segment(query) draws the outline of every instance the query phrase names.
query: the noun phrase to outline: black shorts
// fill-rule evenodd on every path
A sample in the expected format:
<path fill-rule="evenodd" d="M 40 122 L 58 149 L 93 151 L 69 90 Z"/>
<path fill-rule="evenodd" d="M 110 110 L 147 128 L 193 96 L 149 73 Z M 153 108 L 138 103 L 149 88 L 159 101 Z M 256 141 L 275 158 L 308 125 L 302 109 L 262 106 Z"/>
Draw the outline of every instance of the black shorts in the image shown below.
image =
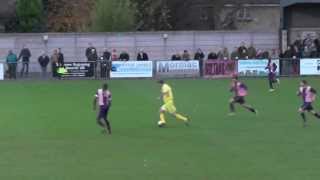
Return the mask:
<path fill-rule="evenodd" d="M 245 98 L 241 96 L 237 96 L 233 98 L 233 101 L 236 103 L 238 103 L 242 105 L 243 104 L 245 104 Z"/>
<path fill-rule="evenodd" d="M 304 111 L 309 111 L 309 112 L 313 110 L 314 109 L 312 105 L 312 103 L 306 102 L 301 106 L 301 109 Z"/>

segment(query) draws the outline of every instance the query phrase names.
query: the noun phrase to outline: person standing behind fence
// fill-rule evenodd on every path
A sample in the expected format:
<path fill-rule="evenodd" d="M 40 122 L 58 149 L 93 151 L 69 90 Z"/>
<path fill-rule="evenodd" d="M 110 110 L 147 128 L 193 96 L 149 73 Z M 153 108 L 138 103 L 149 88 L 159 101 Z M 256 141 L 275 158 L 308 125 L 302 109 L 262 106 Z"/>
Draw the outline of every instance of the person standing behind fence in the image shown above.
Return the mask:
<path fill-rule="evenodd" d="M 115 49 L 113 49 L 111 55 L 111 59 L 112 61 L 116 61 L 119 60 L 118 53 L 117 55 L 117 50 Z"/>
<path fill-rule="evenodd" d="M 59 67 L 64 67 L 64 55 L 61 49 L 62 48 L 58 48 L 58 63 Z"/>
<path fill-rule="evenodd" d="M 86 51 L 85 55 L 86 55 L 88 61 L 90 61 L 90 57 L 91 58 L 94 56 L 98 57 L 96 48 L 92 45 L 92 43 L 87 44 L 90 46 L 86 49 Z"/>
<path fill-rule="evenodd" d="M 29 71 L 29 63 L 31 55 L 31 53 L 29 49 L 24 45 L 22 50 L 20 52 L 18 60 L 22 59 L 22 68 L 20 74 L 21 77 L 23 77 L 24 73 L 27 78 Z"/>
<path fill-rule="evenodd" d="M 110 79 L 110 72 L 112 67 L 111 54 L 106 47 L 105 49 L 102 56 L 102 60 L 103 60 L 101 64 L 101 77 L 103 77 L 109 79 Z"/>
<path fill-rule="evenodd" d="M 146 53 L 142 50 L 141 49 L 137 56 L 137 60 L 140 61 L 148 61 L 149 59 L 148 54 Z"/>
<path fill-rule="evenodd" d="M 43 53 L 38 59 L 39 65 L 40 63 L 42 73 L 42 77 L 46 77 L 47 73 L 47 67 L 49 63 L 50 60 L 48 56 L 44 51 Z"/>
<path fill-rule="evenodd" d="M 205 55 L 201 49 L 199 47 L 198 49 L 194 56 L 194 59 L 199 61 L 200 75 L 203 76 L 203 67 L 204 61 L 203 63 L 205 56 Z"/>
<path fill-rule="evenodd" d="M 55 49 L 51 57 L 52 70 L 52 74 L 54 78 L 57 78 L 58 76 L 58 71 L 57 73 L 59 65 L 58 63 L 59 61 L 59 56 L 58 51 L 59 50 Z"/>
<path fill-rule="evenodd" d="M 191 59 L 191 57 L 188 51 L 186 50 L 185 49 L 182 55 L 182 60 L 183 60 L 187 61 Z"/>
<path fill-rule="evenodd" d="M 14 54 L 12 50 L 9 50 L 8 54 L 6 58 L 6 60 L 8 67 L 9 78 L 12 79 L 16 79 L 16 71 L 17 63 L 18 59 L 16 54 Z"/>

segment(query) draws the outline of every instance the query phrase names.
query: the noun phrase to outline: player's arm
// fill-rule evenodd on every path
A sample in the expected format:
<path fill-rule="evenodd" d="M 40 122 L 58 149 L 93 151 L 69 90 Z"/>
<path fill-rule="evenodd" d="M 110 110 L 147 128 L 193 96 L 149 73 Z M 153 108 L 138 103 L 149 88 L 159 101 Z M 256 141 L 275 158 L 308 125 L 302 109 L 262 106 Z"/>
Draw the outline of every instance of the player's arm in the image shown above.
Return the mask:
<path fill-rule="evenodd" d="M 111 92 L 108 97 L 109 105 L 110 107 L 112 102 L 112 97 Z"/>
<path fill-rule="evenodd" d="M 97 96 L 96 94 L 93 100 L 93 110 L 96 110 L 97 102 Z"/>

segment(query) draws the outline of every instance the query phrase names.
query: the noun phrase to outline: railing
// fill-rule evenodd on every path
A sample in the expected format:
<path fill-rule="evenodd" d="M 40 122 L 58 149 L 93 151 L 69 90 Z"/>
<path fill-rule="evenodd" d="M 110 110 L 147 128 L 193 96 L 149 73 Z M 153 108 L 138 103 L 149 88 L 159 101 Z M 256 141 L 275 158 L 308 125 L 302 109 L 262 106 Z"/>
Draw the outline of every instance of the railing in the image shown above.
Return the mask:
<path fill-rule="evenodd" d="M 21 62 L 17 63 L 0 63 L 0 79 L 41 79 L 45 80 L 52 79 L 77 79 L 81 78 L 90 79 L 128 78 L 197 78 L 201 77 L 206 78 L 214 78 L 229 77 L 236 73 L 242 76 L 256 77 L 265 76 L 268 74 L 266 67 L 268 63 L 268 59 L 251 59 L 249 60 L 239 60 L 235 61 L 231 60 L 212 60 L 198 61 L 194 60 L 188 61 L 119 61 L 77 62 L 65 62 L 62 66 L 61 64 L 49 63 L 47 67 L 42 67 L 37 63 L 30 63 L 26 64 Z M 271 63 L 275 63 L 277 67 L 277 74 L 281 76 L 315 75 L 320 75 L 320 58 L 318 59 L 273 59 Z"/>

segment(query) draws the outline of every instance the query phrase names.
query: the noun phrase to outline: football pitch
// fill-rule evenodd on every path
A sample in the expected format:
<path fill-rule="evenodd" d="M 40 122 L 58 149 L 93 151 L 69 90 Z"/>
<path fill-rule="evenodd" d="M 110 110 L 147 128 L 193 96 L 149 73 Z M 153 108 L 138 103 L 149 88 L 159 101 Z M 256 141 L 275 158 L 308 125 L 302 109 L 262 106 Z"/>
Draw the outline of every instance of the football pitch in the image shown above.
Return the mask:
<path fill-rule="evenodd" d="M 0 85 L 1 102 L 0 115 L 0 179 L 7 180 L 99 180 L 103 179 L 118 180 L 307 180 L 318 180 L 320 176 L 319 166 L 320 162 L 320 121 L 311 116 L 307 116 L 309 125 L 307 128 L 302 128 L 302 121 L 297 111 L 301 103 L 301 99 L 296 94 L 300 78 L 282 78 L 280 89 L 273 93 L 268 92 L 267 79 L 240 79 L 249 86 L 249 95 L 246 100 L 260 111 L 258 117 L 237 106 L 237 116 L 228 117 L 228 101 L 231 95 L 229 91 L 229 80 L 168 80 L 174 91 L 175 101 L 178 111 L 192 118 L 190 127 L 167 116 L 167 128 L 157 128 L 158 112 L 161 103 L 158 99 L 160 92 L 160 86 L 152 80 L 111 80 L 109 85 L 113 95 L 113 102 L 110 115 L 113 131 L 111 136 L 104 135 L 96 124 L 95 113 L 92 108 L 93 97 L 97 89 L 101 87 L 102 81 L 3 82 Z M 306 78 L 315 89 L 320 90 L 320 80 L 316 78 Z M 320 101 L 314 104 L 315 109 L 320 110 Z"/>

